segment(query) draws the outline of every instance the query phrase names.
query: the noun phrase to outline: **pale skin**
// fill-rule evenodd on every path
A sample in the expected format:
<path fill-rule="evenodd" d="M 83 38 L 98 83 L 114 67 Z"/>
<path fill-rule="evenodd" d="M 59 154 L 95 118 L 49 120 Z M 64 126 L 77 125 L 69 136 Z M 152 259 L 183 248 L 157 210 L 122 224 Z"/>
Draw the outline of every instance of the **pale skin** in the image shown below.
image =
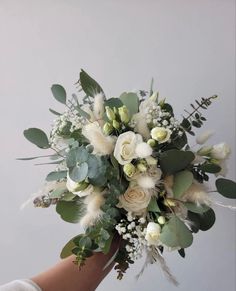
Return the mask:
<path fill-rule="evenodd" d="M 86 263 L 83 267 L 79 269 L 73 262 L 75 260 L 75 256 L 71 256 L 61 261 L 57 264 L 48 270 L 36 276 L 31 278 L 43 291 L 86 291 L 94 291 L 98 286 L 107 274 L 110 272 L 114 265 L 114 262 L 112 263 L 105 269 L 104 268 L 119 246 L 119 240 L 115 239 L 112 244 L 110 251 L 106 256 L 102 253 L 94 253 L 94 255 L 87 259 Z"/>

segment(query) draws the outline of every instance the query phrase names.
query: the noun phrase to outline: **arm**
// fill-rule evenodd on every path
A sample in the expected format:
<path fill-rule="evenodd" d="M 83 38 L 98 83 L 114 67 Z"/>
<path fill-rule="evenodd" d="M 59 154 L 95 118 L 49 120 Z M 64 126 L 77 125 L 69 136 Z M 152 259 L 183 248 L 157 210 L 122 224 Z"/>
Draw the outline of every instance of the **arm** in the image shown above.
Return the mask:
<path fill-rule="evenodd" d="M 103 269 L 104 267 L 115 252 L 119 245 L 117 241 L 114 241 L 111 247 L 110 251 L 106 256 L 102 253 L 96 253 L 91 257 L 87 259 L 85 265 L 80 269 L 72 262 L 75 260 L 75 256 L 71 256 L 63 260 L 56 265 L 50 269 L 32 278 L 33 281 L 41 287 L 43 291 L 63 291 L 67 290 L 74 291 L 94 291 L 103 279 L 110 271 L 114 267 L 114 262 L 108 267 L 104 270 Z"/>

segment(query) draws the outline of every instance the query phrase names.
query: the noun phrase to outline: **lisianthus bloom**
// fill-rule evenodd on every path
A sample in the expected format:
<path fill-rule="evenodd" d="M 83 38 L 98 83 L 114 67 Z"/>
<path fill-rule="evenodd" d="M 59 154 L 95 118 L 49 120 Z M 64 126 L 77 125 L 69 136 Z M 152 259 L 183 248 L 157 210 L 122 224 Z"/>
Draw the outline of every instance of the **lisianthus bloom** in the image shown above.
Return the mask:
<path fill-rule="evenodd" d="M 145 238 L 149 244 L 150 245 L 156 245 L 158 244 L 161 231 L 161 228 L 159 224 L 153 222 L 149 222 L 147 226 L 147 228 Z"/>
<path fill-rule="evenodd" d="M 229 146 L 225 143 L 221 143 L 213 146 L 211 151 L 210 154 L 211 157 L 218 160 L 223 160 L 227 158 L 228 158 L 229 155 L 231 151 Z"/>
<path fill-rule="evenodd" d="M 159 143 L 163 143 L 167 142 L 170 138 L 171 134 L 172 133 L 170 129 L 162 127 L 156 127 L 152 129 L 151 132 L 152 139 L 156 140 Z"/>

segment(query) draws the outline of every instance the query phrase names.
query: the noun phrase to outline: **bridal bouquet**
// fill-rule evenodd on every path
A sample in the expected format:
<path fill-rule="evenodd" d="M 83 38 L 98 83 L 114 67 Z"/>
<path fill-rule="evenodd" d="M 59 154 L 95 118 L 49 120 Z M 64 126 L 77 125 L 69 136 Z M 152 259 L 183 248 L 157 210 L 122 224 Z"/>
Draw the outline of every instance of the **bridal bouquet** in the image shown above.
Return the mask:
<path fill-rule="evenodd" d="M 49 157 L 50 161 L 45 164 L 55 164 L 56 169 L 47 175 L 45 184 L 34 200 L 35 207 L 48 207 L 56 204 L 56 210 L 62 219 L 71 223 L 80 223 L 85 232 L 71 239 L 62 250 L 61 257 L 64 258 L 72 254 L 76 255 L 76 263 L 81 267 L 92 254 L 97 251 L 108 253 L 114 236 L 119 235 L 122 242 L 108 264 L 115 260 L 119 280 L 132 263 L 146 254 L 145 266 L 158 261 L 166 274 L 173 283 L 177 283 L 167 267 L 163 255 L 164 250 L 175 250 L 184 258 L 186 249 L 192 244 L 196 232 L 209 230 L 215 222 L 215 214 L 211 206 L 221 202 L 214 202 L 210 193 L 217 192 L 228 198 L 236 198 L 236 183 L 224 178 L 226 171 L 226 161 L 230 153 L 230 148 L 225 142 L 214 145 L 205 145 L 211 133 L 207 132 L 197 137 L 195 146 L 189 145 L 188 136 L 195 135 L 194 130 L 201 127 L 206 120 L 202 113 L 217 96 L 213 96 L 196 100 L 189 111 L 185 110 L 181 120 L 176 119 L 172 106 L 164 99 L 160 99 L 157 92 L 153 92 L 152 83 L 150 91 L 124 92 L 118 97 L 108 99 L 100 85 L 83 70 L 76 85 L 79 96 L 73 94 L 69 99 L 64 88 L 56 83 L 51 88 L 54 98 L 65 106 L 65 111 L 62 113 L 49 109 L 56 117 L 49 136 L 37 128 L 30 128 L 24 131 L 24 136 L 31 142 L 40 148 L 53 150 L 53 154 L 39 157 L 25 158 L 24 160 Z M 215 185 L 212 190 L 209 185 L 210 174 L 214 177 Z"/>

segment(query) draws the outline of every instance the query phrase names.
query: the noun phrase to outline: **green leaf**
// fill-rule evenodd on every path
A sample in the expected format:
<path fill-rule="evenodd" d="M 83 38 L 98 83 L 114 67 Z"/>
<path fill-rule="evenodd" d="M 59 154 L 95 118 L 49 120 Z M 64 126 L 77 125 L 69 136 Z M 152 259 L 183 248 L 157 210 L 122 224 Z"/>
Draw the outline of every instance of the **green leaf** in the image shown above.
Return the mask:
<path fill-rule="evenodd" d="M 47 175 L 46 180 L 47 181 L 52 181 L 59 180 L 66 177 L 67 175 L 67 171 L 53 171 L 55 172 L 51 172 Z"/>
<path fill-rule="evenodd" d="M 214 224 L 216 219 L 215 214 L 213 210 L 213 209 L 210 208 L 207 212 L 203 212 L 205 213 L 199 215 L 200 229 L 200 230 L 205 231 L 209 230 Z"/>
<path fill-rule="evenodd" d="M 198 205 L 194 203 L 189 202 L 185 202 L 184 204 L 187 209 L 192 212 L 201 214 L 209 210 L 210 209 L 209 206 L 202 204 L 203 205 Z"/>
<path fill-rule="evenodd" d="M 58 84 L 54 84 L 53 86 L 52 84 L 51 90 L 54 97 L 57 101 L 63 104 L 66 104 L 66 100 L 67 98 L 65 89 L 63 88 L 64 87 Z"/>
<path fill-rule="evenodd" d="M 199 169 L 207 173 L 219 173 L 221 171 L 221 167 L 219 165 L 211 163 L 206 163 L 201 165 L 200 164 Z"/>
<path fill-rule="evenodd" d="M 90 237 L 88 236 L 83 236 L 79 241 L 79 246 L 82 248 L 90 249 L 92 245 L 92 241 Z"/>
<path fill-rule="evenodd" d="M 103 91 L 100 85 L 92 78 L 83 70 L 81 70 L 80 75 L 80 83 L 83 90 L 88 96 L 93 97 L 97 94 L 99 93 L 103 93 Z"/>
<path fill-rule="evenodd" d="M 108 254 L 110 250 L 111 244 L 113 240 L 114 234 L 111 234 L 107 240 L 106 240 L 103 249 L 102 247 L 102 251 L 104 254 Z"/>
<path fill-rule="evenodd" d="M 160 235 L 160 239 L 162 243 L 170 247 L 178 247 L 185 248 L 189 247 L 192 243 L 193 239 L 193 235 L 192 234 L 185 224 L 176 216 L 172 216 L 170 220 L 165 224 Z"/>
<path fill-rule="evenodd" d="M 16 160 L 26 161 L 30 160 L 34 160 L 35 159 L 49 157 L 53 158 L 57 158 L 60 157 L 56 154 L 54 155 L 44 155 L 31 157 L 23 158 L 17 158 Z"/>
<path fill-rule="evenodd" d="M 156 197 L 152 197 L 148 206 L 148 211 L 153 212 L 161 212 L 159 206 L 158 206 Z"/>
<path fill-rule="evenodd" d="M 76 246 L 73 240 L 78 237 L 81 236 L 80 234 L 79 236 L 77 236 L 71 239 L 63 248 L 60 255 L 61 259 L 64 259 L 68 257 L 74 253 L 72 251 Z"/>
<path fill-rule="evenodd" d="M 67 222 L 73 223 L 77 223 L 83 217 L 84 213 L 84 206 L 82 202 L 78 201 L 73 201 L 69 202 L 65 201 L 59 201 L 56 206 L 56 209 L 57 213 L 61 216 L 61 218 Z"/>
<path fill-rule="evenodd" d="M 112 110 L 114 107 L 118 108 L 123 106 L 123 105 L 122 101 L 118 98 L 108 98 L 110 99 L 106 100 L 104 105 L 107 106 L 109 106 Z"/>
<path fill-rule="evenodd" d="M 179 172 L 176 174 L 174 176 L 173 193 L 175 198 L 180 198 L 188 189 L 192 184 L 193 182 L 193 174 L 189 171 L 186 170 Z"/>
<path fill-rule="evenodd" d="M 197 233 L 199 231 L 200 227 L 200 221 L 199 214 L 189 211 L 188 210 L 187 217 L 188 221 L 190 221 L 189 226 L 192 232 Z"/>
<path fill-rule="evenodd" d="M 130 116 L 132 117 L 134 114 L 138 112 L 139 108 L 139 99 L 136 93 L 131 93 L 133 92 L 127 93 L 125 92 L 121 94 L 120 99 L 124 105 L 128 108 Z"/>
<path fill-rule="evenodd" d="M 79 197 L 77 195 L 70 192 L 63 193 L 63 196 L 61 198 L 61 200 L 66 201 L 72 201 L 75 197 Z"/>
<path fill-rule="evenodd" d="M 62 114 L 58 112 L 50 108 L 49 107 L 49 111 L 53 114 L 59 116 Z"/>
<path fill-rule="evenodd" d="M 179 251 L 178 249 L 178 253 L 179 253 L 181 257 L 185 258 L 185 251 L 182 247 Z"/>
<path fill-rule="evenodd" d="M 87 161 L 89 156 L 89 155 L 86 149 L 82 146 L 78 148 L 71 149 L 67 156 L 66 161 L 67 167 L 70 168 L 74 167 L 75 166 L 79 163 L 80 164 Z"/>
<path fill-rule="evenodd" d="M 110 237 L 110 235 L 108 231 L 102 228 L 100 232 L 101 238 L 104 240 L 108 240 Z"/>
<path fill-rule="evenodd" d="M 186 169 L 187 166 L 195 159 L 195 155 L 190 151 L 183 151 L 172 149 L 162 153 L 160 156 L 160 164 L 162 171 L 166 174 L 173 174 L 182 170 Z"/>
<path fill-rule="evenodd" d="M 215 184 L 218 192 L 225 197 L 231 199 L 236 199 L 236 183 L 234 181 L 227 179 L 220 178 L 216 180 Z"/>
<path fill-rule="evenodd" d="M 49 194 L 49 197 L 52 199 L 57 199 L 61 198 L 62 195 L 67 191 L 68 191 L 67 188 L 58 188 L 60 189 L 56 189 Z"/>
<path fill-rule="evenodd" d="M 48 138 L 46 134 L 41 129 L 35 128 L 30 128 L 26 130 L 25 129 L 23 133 L 26 139 L 30 141 L 32 143 L 39 147 L 39 148 L 46 149 L 50 148 L 50 146 Z"/>
<path fill-rule="evenodd" d="M 79 182 L 77 183 L 84 181 L 86 179 L 88 172 L 88 164 L 85 162 L 82 163 L 72 168 L 69 168 L 69 177 L 75 182 Z"/>

